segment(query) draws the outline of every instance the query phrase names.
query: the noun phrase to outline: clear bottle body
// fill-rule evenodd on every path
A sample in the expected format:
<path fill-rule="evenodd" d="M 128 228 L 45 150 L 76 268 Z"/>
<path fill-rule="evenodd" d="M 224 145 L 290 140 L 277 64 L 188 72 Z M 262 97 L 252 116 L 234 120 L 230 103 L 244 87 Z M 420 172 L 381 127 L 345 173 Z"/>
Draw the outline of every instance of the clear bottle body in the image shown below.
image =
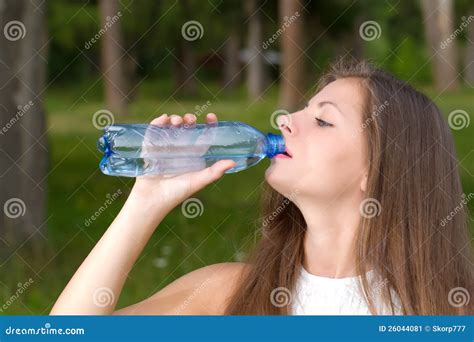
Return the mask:
<path fill-rule="evenodd" d="M 221 121 L 213 124 L 197 124 L 188 127 L 160 126 L 144 124 L 118 124 L 105 127 L 103 136 L 98 140 L 98 147 L 104 154 L 100 164 L 101 171 L 108 175 L 134 177 L 144 175 L 166 175 L 179 174 L 204 169 L 223 159 L 233 159 L 237 165 L 225 172 L 230 173 L 241 171 L 255 165 L 266 157 L 271 157 L 278 153 L 284 152 L 284 142 L 281 136 L 270 133 L 266 135 L 253 127 L 240 122 Z"/>

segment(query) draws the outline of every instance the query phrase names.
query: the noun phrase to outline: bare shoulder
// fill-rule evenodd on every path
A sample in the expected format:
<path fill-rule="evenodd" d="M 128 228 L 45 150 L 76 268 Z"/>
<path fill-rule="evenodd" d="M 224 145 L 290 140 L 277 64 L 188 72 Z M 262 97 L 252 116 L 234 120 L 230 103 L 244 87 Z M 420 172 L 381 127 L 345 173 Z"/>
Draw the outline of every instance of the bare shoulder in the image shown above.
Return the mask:
<path fill-rule="evenodd" d="M 196 315 L 205 314 L 218 315 L 224 313 L 227 301 L 234 291 L 239 281 L 250 266 L 244 263 L 236 262 L 227 262 L 214 264 L 200 268 L 186 274 L 175 280 L 162 289 L 143 301 L 125 308 L 115 311 L 115 314 L 135 314 L 139 315 L 154 314 L 198 314 Z"/>

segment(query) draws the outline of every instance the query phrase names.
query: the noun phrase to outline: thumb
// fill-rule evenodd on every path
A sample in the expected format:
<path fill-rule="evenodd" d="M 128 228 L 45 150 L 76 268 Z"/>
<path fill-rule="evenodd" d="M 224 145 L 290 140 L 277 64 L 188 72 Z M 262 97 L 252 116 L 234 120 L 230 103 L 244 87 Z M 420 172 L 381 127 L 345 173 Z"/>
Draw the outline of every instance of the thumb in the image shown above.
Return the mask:
<path fill-rule="evenodd" d="M 236 166 L 236 162 L 232 160 L 220 160 L 212 165 L 210 168 L 212 169 L 212 173 L 215 174 L 222 176 L 225 172 L 235 166 Z"/>
<path fill-rule="evenodd" d="M 207 185 L 218 179 L 223 176 L 226 171 L 237 165 L 237 163 L 232 160 L 220 160 L 211 166 L 204 169 L 195 173 L 194 177 L 191 177 L 192 187 L 196 191 L 201 189 Z"/>

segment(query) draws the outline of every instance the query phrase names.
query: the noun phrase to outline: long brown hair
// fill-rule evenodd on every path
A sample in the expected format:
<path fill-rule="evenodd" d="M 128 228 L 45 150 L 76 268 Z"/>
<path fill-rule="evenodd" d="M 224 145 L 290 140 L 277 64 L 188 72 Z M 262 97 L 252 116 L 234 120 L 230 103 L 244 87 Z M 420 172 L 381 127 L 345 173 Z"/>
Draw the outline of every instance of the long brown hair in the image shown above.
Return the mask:
<path fill-rule="evenodd" d="M 341 78 L 354 77 L 361 81 L 366 91 L 365 110 L 362 118 L 368 158 L 368 181 L 366 197 L 377 200 L 380 206 L 378 215 L 362 215 L 356 239 L 356 270 L 361 276 L 361 286 L 371 313 L 378 314 L 366 274 L 369 264 L 387 283 L 380 292 L 384 302 L 393 309 L 395 304 L 391 292 L 395 291 L 401 302 L 403 315 L 437 315 L 474 314 L 474 300 L 470 300 L 474 285 L 473 258 L 465 196 L 462 191 L 451 131 L 437 106 L 426 96 L 387 72 L 374 68 L 370 63 L 339 60 L 318 82 L 318 91 L 331 82 Z M 294 291 L 298 275 L 301 269 L 304 255 L 303 243 L 306 227 L 303 215 L 292 201 L 266 185 L 263 198 L 263 218 L 273 217 L 262 224 L 260 239 L 247 260 L 249 266 L 229 300 L 225 314 L 285 315 L 290 313 L 291 301 L 283 305 L 275 305 L 272 295 L 277 287 Z"/>

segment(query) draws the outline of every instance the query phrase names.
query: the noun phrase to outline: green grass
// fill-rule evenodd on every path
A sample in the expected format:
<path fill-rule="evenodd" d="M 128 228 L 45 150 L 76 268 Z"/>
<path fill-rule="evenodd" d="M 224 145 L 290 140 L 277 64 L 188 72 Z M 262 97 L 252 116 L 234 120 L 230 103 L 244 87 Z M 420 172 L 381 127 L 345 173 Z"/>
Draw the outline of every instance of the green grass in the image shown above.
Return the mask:
<path fill-rule="evenodd" d="M 5 303 L 16 291 L 18 283 L 24 283 L 31 277 L 35 282 L 5 310 L 4 314 L 47 314 L 52 305 L 73 274 L 112 221 L 123 203 L 133 183 L 133 179 L 110 177 L 101 174 L 98 168 L 100 154 L 96 147 L 96 142 L 101 133 L 92 124 L 92 116 L 98 110 L 104 108 L 101 98 L 100 83 L 78 84 L 73 87 L 53 87 L 47 95 L 46 106 L 48 117 L 51 169 L 49 177 L 49 191 L 48 252 L 46 257 L 31 261 L 27 243 L 0 269 L 2 273 L 1 303 Z M 131 272 L 119 301 L 118 307 L 131 304 L 145 298 L 174 279 L 194 269 L 212 263 L 238 260 L 253 243 L 258 216 L 259 190 L 268 161 L 264 160 L 256 166 L 243 172 L 227 175 L 211 186 L 194 195 L 204 203 L 203 215 L 189 220 L 181 214 L 180 207 L 175 208 L 165 219 L 154 234 Z M 220 87 L 216 84 L 206 84 L 207 89 L 201 87 L 199 95 L 193 99 L 166 98 L 172 91 L 170 84 L 146 81 L 141 86 L 136 100 L 130 107 L 130 115 L 124 118 L 116 117 L 115 122 L 148 122 L 154 117 L 164 112 L 181 114 L 196 111 L 195 106 L 211 101 L 210 111 L 218 114 L 220 120 L 234 120 L 246 122 L 266 132 L 274 131 L 269 122 L 270 114 L 277 109 L 277 88 L 271 88 L 264 102 L 252 103 L 247 100 L 243 89 L 239 89 L 236 95 L 220 94 L 214 98 Z M 474 153 L 470 155 L 474 130 L 474 121 L 468 128 L 454 132 L 465 192 L 474 192 L 474 177 L 468 173 L 474 174 Z M 428 90 L 429 95 L 433 97 L 445 113 L 462 108 L 469 113 L 474 113 L 473 91 L 468 89 L 437 97 L 436 92 Z M 114 194 L 119 188 L 123 194 L 89 226 L 85 226 L 85 220 L 103 205 L 107 194 Z"/>

